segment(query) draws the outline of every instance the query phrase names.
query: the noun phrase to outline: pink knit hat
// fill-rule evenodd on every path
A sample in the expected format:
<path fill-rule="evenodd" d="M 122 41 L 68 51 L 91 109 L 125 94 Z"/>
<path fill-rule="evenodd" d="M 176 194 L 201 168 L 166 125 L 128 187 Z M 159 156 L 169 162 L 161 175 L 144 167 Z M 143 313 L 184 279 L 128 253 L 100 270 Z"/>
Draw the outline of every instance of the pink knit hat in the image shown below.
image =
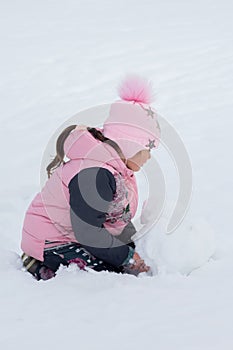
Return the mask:
<path fill-rule="evenodd" d="M 124 79 L 119 87 L 118 92 L 121 99 L 113 103 L 111 106 L 109 115 L 103 126 L 103 132 L 104 136 L 113 140 L 120 146 L 125 157 L 128 159 L 132 157 L 141 150 L 146 149 L 150 149 L 158 147 L 160 136 L 160 128 L 157 119 L 157 115 L 154 109 L 149 105 L 152 101 L 152 88 L 150 83 L 146 80 L 140 77 L 133 76 L 129 76 Z"/>

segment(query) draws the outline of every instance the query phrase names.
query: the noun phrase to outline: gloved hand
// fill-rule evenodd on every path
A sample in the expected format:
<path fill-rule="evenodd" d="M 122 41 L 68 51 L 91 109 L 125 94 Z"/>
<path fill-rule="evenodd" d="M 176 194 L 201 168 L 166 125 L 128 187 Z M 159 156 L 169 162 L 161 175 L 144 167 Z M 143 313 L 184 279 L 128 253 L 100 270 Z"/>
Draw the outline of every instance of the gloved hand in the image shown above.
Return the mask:
<path fill-rule="evenodd" d="M 139 255 L 137 252 L 135 252 L 132 259 L 130 260 L 128 264 L 123 267 L 123 268 L 124 273 L 132 274 L 136 276 L 140 273 L 143 272 L 148 272 L 150 269 L 150 267 L 146 265 L 144 261 Z"/>

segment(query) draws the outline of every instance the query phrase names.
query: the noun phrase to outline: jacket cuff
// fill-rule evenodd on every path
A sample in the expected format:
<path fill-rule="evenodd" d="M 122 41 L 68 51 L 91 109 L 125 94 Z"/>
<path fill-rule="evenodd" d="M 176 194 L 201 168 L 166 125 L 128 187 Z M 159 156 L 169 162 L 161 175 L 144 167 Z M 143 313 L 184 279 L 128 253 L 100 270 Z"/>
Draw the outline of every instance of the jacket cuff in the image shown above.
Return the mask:
<path fill-rule="evenodd" d="M 133 256 L 135 251 L 130 245 L 129 247 L 129 252 L 127 257 L 123 262 L 121 265 L 122 266 L 128 265 L 131 259 L 133 259 Z"/>

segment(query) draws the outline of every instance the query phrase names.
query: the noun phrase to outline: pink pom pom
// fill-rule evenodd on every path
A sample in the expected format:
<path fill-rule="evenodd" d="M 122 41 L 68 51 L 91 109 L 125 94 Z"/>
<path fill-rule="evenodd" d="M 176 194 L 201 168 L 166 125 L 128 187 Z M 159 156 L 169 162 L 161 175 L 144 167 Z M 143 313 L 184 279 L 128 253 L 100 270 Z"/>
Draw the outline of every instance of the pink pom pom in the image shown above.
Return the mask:
<path fill-rule="evenodd" d="M 128 101 L 132 101 L 146 104 L 150 104 L 153 100 L 153 94 L 152 85 L 147 79 L 140 77 L 131 75 L 129 76 L 128 76 L 123 80 L 119 86 L 118 90 L 119 96 L 120 96 L 122 100 Z"/>

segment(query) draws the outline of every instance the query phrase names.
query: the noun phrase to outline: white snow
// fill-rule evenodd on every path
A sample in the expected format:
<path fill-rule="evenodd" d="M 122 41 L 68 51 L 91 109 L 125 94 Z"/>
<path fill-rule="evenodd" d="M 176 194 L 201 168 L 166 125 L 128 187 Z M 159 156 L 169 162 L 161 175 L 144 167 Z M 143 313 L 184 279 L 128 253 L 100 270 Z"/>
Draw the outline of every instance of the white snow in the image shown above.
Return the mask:
<path fill-rule="evenodd" d="M 42 0 L 38 2 L 26 0 L 0 2 L 0 25 L 1 61 L 0 68 L 1 124 L 0 148 L 2 152 L 0 196 L 0 280 L 0 349 L 8 349 L 93 349 L 111 349 L 206 350 L 233 350 L 233 304 L 232 300 L 233 288 L 232 271 L 233 267 L 232 204 L 233 167 L 232 160 L 233 23 L 232 19 L 233 3 L 229 0 L 176 0 L 140 1 L 134 0 L 102 1 L 86 0 Z M 167 195 L 166 209 L 157 225 L 137 243 L 138 251 L 152 267 L 153 276 L 142 275 L 138 277 L 103 272 L 99 273 L 79 271 L 77 267 L 61 268 L 56 278 L 45 282 L 37 282 L 23 270 L 19 259 L 21 231 L 25 211 L 40 186 L 40 166 L 46 145 L 57 128 L 80 110 L 116 100 L 115 87 L 126 72 L 135 72 L 152 79 L 157 93 L 155 107 L 175 128 L 183 140 L 191 160 L 193 172 L 193 196 L 189 211 L 183 222 L 173 234 L 165 235 L 164 231 L 169 215 L 170 204 L 176 200 L 177 173 L 166 151 L 162 148 L 154 154 L 165 174 Z M 141 196 L 145 195 L 144 186 L 138 175 Z"/>

